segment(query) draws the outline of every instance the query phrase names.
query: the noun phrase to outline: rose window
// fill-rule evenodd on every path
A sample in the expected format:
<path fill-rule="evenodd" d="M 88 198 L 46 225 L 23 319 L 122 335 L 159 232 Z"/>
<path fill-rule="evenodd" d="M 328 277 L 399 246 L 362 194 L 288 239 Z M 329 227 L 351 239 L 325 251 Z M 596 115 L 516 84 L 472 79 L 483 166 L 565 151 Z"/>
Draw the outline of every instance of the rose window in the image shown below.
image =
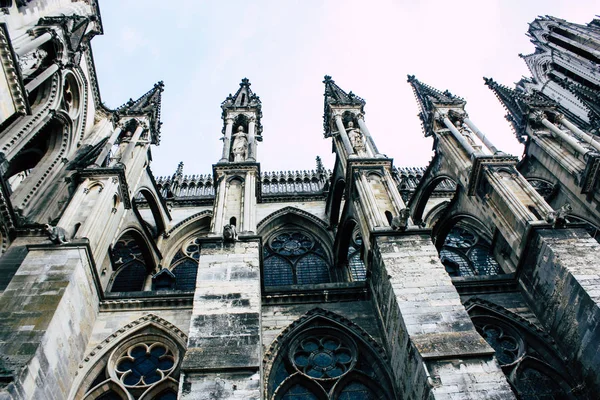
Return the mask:
<path fill-rule="evenodd" d="M 175 359 L 171 351 L 164 345 L 160 343 L 139 343 L 131 347 L 117 360 L 116 367 L 116 372 L 118 377 L 125 386 L 149 386 L 161 380 L 171 372 L 175 365 Z"/>
<path fill-rule="evenodd" d="M 297 370 L 312 378 L 319 379 L 328 379 L 337 378 L 341 376 L 351 369 L 355 361 L 355 347 L 349 339 L 343 339 L 327 335 L 314 335 L 305 338 L 300 341 L 292 349 L 290 354 L 292 363 Z"/>
<path fill-rule="evenodd" d="M 277 253 L 287 256 L 296 256 L 304 254 L 311 250 L 313 246 L 313 240 L 303 233 L 301 232 L 293 232 L 289 233 L 283 233 L 273 238 L 271 242 L 271 248 Z"/>
<path fill-rule="evenodd" d="M 200 240 L 201 239 L 197 238 L 192 241 L 188 243 L 188 244 L 185 248 L 185 254 L 189 257 L 194 259 L 197 260 L 199 259 L 200 251 Z"/>

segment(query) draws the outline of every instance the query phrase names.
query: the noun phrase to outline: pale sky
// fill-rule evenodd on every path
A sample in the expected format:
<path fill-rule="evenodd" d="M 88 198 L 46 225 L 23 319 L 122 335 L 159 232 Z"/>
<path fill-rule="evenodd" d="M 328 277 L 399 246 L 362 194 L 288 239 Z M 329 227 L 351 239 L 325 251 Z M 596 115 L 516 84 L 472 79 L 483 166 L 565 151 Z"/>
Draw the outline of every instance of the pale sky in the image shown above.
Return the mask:
<path fill-rule="evenodd" d="M 162 100 L 162 137 L 160 146 L 152 148 L 154 176 L 172 175 L 179 161 L 185 163 L 184 174 L 208 174 L 221 155 L 221 103 L 229 93 L 235 93 L 243 76 L 249 78 L 254 92 L 261 97 L 263 112 L 263 142 L 258 145 L 258 158 L 262 171 L 315 169 L 315 156 L 320 155 L 328 169 L 334 167 L 330 139 L 323 139 L 323 75 L 330 75 L 343 90 L 353 92 L 366 100 L 366 123 L 380 151 L 393 158 L 396 166 L 426 166 L 432 156 L 432 139 L 423 137 L 416 102 L 406 76 L 413 73 L 420 81 L 465 98 L 470 119 L 502 150 L 520 156 L 522 151 L 504 117 L 505 112 L 493 94 L 483 83 L 483 75 L 510 86 L 529 72 L 519 53 L 528 54 L 535 50 L 525 33 L 537 15 L 551 15 L 578 23 L 588 23 L 599 11 L 598 0 L 555 0 L 437 1 L 274 0 L 270 1 L 130 0 L 103 0 L 100 5 L 105 33 L 92 41 L 102 99 L 109 108 L 116 108 L 131 98 L 136 99 L 162 79 L 166 85 Z"/>

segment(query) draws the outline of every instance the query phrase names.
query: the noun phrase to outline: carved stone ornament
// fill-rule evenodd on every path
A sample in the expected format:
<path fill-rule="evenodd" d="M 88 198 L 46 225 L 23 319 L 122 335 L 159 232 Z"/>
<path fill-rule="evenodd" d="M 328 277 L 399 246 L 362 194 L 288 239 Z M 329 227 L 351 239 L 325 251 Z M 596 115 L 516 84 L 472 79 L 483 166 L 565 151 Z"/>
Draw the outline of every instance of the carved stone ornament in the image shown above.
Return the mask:
<path fill-rule="evenodd" d="M 393 217 L 392 221 L 391 222 L 391 226 L 394 230 L 405 231 L 407 228 L 408 224 L 408 220 L 410 216 L 410 210 L 407 208 L 403 208 L 398 216 Z"/>
<path fill-rule="evenodd" d="M 232 147 L 232 150 L 234 158 L 234 162 L 242 162 L 246 160 L 248 147 L 248 142 L 246 133 L 244 131 L 242 126 L 240 126 L 237 133 L 234 134 L 234 139 Z"/>
<path fill-rule="evenodd" d="M 556 210 L 551 212 L 547 214 L 546 219 L 547 223 L 552 223 L 554 228 L 564 228 L 566 224 L 566 218 L 573 210 L 569 203 L 565 203 L 565 204 Z"/>
<path fill-rule="evenodd" d="M 347 134 L 353 148 L 356 153 L 360 156 L 366 156 L 366 147 L 363 135 L 359 129 L 354 127 L 354 122 L 350 121 L 347 127 Z"/>
<path fill-rule="evenodd" d="M 229 224 L 224 226 L 223 235 L 224 241 L 229 242 L 235 242 L 237 239 L 237 230 L 235 225 L 231 225 Z"/>
<path fill-rule="evenodd" d="M 52 226 L 46 223 L 45 228 L 46 232 L 48 235 L 49 240 L 58 245 L 68 243 L 70 242 L 67 239 L 67 234 L 64 228 L 56 226 Z"/>

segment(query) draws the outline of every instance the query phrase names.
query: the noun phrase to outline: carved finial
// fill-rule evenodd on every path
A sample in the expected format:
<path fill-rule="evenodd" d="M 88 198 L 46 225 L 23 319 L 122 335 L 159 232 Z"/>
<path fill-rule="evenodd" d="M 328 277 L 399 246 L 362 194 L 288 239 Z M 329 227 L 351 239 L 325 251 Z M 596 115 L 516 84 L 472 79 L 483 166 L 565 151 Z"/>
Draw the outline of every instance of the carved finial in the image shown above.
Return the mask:
<path fill-rule="evenodd" d="M 240 85 L 241 86 L 251 86 L 251 84 L 248 78 L 244 77 L 241 82 Z"/>

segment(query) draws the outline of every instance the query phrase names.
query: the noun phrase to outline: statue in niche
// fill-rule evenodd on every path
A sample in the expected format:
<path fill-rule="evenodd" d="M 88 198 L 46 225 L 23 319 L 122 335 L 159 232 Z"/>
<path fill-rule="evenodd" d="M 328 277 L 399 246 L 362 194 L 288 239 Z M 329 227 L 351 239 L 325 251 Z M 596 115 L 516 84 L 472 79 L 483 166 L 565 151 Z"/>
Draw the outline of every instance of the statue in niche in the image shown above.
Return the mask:
<path fill-rule="evenodd" d="M 243 126 L 239 125 L 237 132 L 233 135 L 234 137 L 232 147 L 232 151 L 234 158 L 233 162 L 242 162 L 246 160 L 248 147 L 248 143 L 247 136 L 244 130 Z"/>
<path fill-rule="evenodd" d="M 366 150 L 366 146 L 364 141 L 364 137 L 359 128 L 354 128 L 354 122 L 350 121 L 347 127 L 347 134 L 351 144 L 355 152 L 360 156 L 367 156 Z"/>

